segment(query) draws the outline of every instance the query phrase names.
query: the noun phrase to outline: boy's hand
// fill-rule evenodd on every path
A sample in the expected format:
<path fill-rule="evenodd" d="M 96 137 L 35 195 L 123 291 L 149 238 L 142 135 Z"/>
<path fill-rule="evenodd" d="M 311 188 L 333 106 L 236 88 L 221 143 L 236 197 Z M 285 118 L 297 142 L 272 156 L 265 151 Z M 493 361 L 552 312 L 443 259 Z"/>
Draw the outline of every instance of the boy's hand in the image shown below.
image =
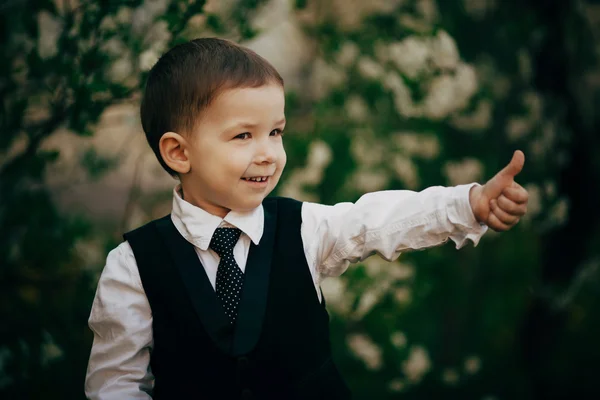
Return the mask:
<path fill-rule="evenodd" d="M 470 205 L 477 220 L 496 231 L 505 231 L 517 224 L 521 216 L 525 214 L 527 210 L 528 194 L 526 190 L 514 181 L 514 177 L 522 170 L 524 163 L 525 157 L 522 151 L 518 150 L 514 154 L 511 162 L 484 185 L 471 188 L 470 193 Z"/>

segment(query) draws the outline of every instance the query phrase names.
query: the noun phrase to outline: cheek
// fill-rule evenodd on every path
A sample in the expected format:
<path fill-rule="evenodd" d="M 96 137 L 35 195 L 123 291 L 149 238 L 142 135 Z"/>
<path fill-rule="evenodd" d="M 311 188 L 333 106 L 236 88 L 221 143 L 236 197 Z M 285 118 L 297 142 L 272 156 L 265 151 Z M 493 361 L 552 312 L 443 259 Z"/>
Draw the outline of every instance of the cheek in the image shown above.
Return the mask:
<path fill-rule="evenodd" d="M 278 168 L 280 172 L 283 170 L 286 164 L 287 160 L 287 155 L 282 145 L 281 148 L 281 149 L 277 159 Z"/>

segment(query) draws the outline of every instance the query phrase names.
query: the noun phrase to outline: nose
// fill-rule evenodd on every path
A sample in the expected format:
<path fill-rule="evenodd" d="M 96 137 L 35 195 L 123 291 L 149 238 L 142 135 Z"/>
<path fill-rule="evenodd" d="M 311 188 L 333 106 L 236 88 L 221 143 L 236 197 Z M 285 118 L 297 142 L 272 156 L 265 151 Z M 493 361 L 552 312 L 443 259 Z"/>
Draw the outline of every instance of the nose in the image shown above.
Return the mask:
<path fill-rule="evenodd" d="M 277 152 L 275 146 L 272 144 L 267 143 L 263 143 L 259 148 L 255 161 L 258 164 L 274 164 L 277 160 Z"/>

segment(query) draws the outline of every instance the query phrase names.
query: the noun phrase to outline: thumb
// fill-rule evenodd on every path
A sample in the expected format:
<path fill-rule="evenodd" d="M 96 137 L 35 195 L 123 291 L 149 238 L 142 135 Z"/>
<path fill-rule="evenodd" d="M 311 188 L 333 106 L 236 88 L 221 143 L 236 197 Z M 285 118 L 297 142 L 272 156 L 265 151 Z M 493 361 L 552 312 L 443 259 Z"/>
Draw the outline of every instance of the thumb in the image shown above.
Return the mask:
<path fill-rule="evenodd" d="M 491 198 L 496 198 L 501 194 L 505 187 L 512 185 L 514 181 L 514 177 L 520 173 L 524 165 L 525 157 L 522 151 L 519 150 L 515 151 L 509 164 L 500 171 L 489 181 L 488 181 L 484 187 L 485 194 Z"/>
<path fill-rule="evenodd" d="M 515 151 L 511 160 L 509 164 L 497 174 L 509 178 L 513 178 L 520 173 L 523 168 L 525 160 L 525 157 L 523 152 L 519 150 Z"/>

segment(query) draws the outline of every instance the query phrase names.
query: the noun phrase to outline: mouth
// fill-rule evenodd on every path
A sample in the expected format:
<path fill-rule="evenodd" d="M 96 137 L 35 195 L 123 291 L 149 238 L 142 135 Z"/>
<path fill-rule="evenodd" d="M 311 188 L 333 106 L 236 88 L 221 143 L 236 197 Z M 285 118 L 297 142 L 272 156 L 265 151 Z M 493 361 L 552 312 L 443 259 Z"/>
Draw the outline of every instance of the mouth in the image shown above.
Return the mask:
<path fill-rule="evenodd" d="M 256 176 L 252 177 L 243 177 L 240 179 L 247 183 L 253 187 L 260 188 L 265 187 L 268 185 L 270 177 L 268 176 Z"/>

